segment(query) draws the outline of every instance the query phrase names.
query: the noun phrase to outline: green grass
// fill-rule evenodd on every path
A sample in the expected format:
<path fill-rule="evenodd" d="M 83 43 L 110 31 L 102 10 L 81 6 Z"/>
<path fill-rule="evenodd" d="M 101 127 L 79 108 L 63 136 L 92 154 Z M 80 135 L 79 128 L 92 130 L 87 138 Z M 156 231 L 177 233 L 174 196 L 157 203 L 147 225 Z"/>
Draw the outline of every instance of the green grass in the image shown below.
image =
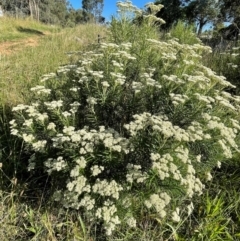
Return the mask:
<path fill-rule="evenodd" d="M 53 203 L 46 204 L 43 200 L 46 193 L 40 193 L 43 191 L 34 185 L 35 183 L 22 184 L 17 173 L 21 172 L 24 159 L 20 153 L 21 143 L 11 138 L 8 122 L 11 120 L 10 107 L 20 103 L 27 103 L 31 96 L 29 89 L 39 83 L 41 76 L 47 73 L 55 72 L 59 66 L 75 61 L 78 55 L 69 57 L 68 52 L 76 52 L 83 51 L 97 45 L 98 38 L 98 34 L 102 37 L 106 36 L 106 31 L 105 27 L 92 24 L 80 25 L 74 28 L 68 28 L 62 29 L 57 26 L 48 26 L 28 19 L 0 18 L 0 25 L 1 34 L 0 41 L 0 45 L 11 42 L 17 43 L 7 54 L 0 54 L 0 92 L 1 114 L 0 118 L 1 154 L 0 152 L 1 159 L 0 163 L 4 162 L 6 164 L 4 170 L 0 168 L 0 187 L 6 191 L 0 191 L 0 240 L 6 241 L 15 240 L 27 241 L 32 240 L 91 240 L 88 231 L 91 228 L 85 227 L 86 223 L 82 221 L 81 214 L 73 214 L 66 212 L 58 207 L 55 208 Z M 30 37 L 34 38 L 36 42 L 35 46 L 22 45 L 22 42 Z"/>
<path fill-rule="evenodd" d="M 0 19 L 0 32 L 1 30 L 0 42 L 10 41 L 14 41 L 26 38 L 32 36 L 41 36 L 48 33 L 52 33 L 60 31 L 60 27 L 56 26 L 45 25 L 39 22 L 34 21 L 30 19 L 17 19 L 9 17 L 3 17 L 1 18 Z"/>
<path fill-rule="evenodd" d="M 0 63 L 0 70 L 1 74 L 0 81 L 0 103 L 6 103 L 12 105 L 23 102 L 28 96 L 29 89 L 39 83 L 40 77 L 44 74 L 56 71 L 58 66 L 74 61 L 75 60 L 68 56 L 67 52 L 72 51 L 81 51 L 87 48 L 92 44 L 97 44 L 98 33 L 103 37 L 105 34 L 105 27 L 94 25 L 80 25 L 75 28 L 65 29 L 52 32 L 52 33 L 37 39 L 37 44 L 33 47 L 27 45 L 21 49 L 13 50 L 11 54 L 5 55 L 0 55 L 1 60 Z M 17 20 L 14 25 L 15 26 L 20 25 L 28 27 L 32 27 L 37 31 L 46 30 L 51 27 L 46 26 L 44 27 L 38 23 L 30 22 L 33 25 L 28 25 L 29 21 L 27 21 L 25 25 L 23 20 Z M 11 22 L 15 22 L 11 18 Z M 5 31 L 5 37 L 7 34 L 5 29 Z"/>

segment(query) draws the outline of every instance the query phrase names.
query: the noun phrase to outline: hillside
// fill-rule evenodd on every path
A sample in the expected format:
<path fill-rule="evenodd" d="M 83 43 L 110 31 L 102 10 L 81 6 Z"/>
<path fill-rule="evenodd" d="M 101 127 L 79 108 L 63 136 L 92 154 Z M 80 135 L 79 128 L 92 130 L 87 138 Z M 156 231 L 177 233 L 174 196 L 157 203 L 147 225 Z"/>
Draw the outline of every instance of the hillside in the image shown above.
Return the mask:
<path fill-rule="evenodd" d="M 37 44 L 37 40 L 39 37 L 43 37 L 49 34 L 55 33 L 60 31 L 61 29 L 59 27 L 55 26 L 50 26 L 34 21 L 30 19 L 18 19 L 7 17 L 1 17 L 0 20 L 0 33 L 1 31 L 0 40 L 0 54 L 7 54 L 11 53 L 16 49 L 20 49 L 24 46 L 36 46 Z"/>
<path fill-rule="evenodd" d="M 0 64 L 1 78 L 0 88 L 1 86 L 0 99 L 3 103 L 11 103 L 11 105 L 18 102 L 23 102 L 26 97 L 25 91 L 28 92 L 31 87 L 37 83 L 42 75 L 47 73 L 56 71 L 57 67 L 70 61 L 73 61 L 74 57 L 75 56 L 69 57 L 66 52 L 75 51 L 80 51 L 86 48 L 90 45 L 97 42 L 97 38 L 98 34 L 104 35 L 105 33 L 104 27 L 100 26 L 85 24 L 87 25 L 80 25 L 74 28 L 61 28 L 57 26 L 51 26 L 42 24 L 38 22 L 27 19 L 0 18 L 0 29 L 1 33 L 0 40 L 0 50 L 1 60 Z"/>

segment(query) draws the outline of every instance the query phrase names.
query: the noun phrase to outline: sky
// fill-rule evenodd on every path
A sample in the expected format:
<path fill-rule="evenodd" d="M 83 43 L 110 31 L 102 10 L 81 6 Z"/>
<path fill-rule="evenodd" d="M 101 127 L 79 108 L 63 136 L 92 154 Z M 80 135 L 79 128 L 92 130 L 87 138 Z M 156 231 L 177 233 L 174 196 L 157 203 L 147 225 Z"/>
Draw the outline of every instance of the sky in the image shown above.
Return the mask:
<path fill-rule="evenodd" d="M 104 0 L 104 5 L 103 14 L 102 14 L 106 19 L 107 20 L 111 19 L 111 16 L 116 14 L 117 9 L 116 4 L 116 3 L 121 0 Z M 150 2 L 152 1 L 146 0 L 132 0 L 133 5 L 137 6 L 139 8 L 143 8 L 146 3 Z M 80 9 L 82 6 L 81 7 L 82 0 L 69 0 L 70 4 L 76 9 Z"/>

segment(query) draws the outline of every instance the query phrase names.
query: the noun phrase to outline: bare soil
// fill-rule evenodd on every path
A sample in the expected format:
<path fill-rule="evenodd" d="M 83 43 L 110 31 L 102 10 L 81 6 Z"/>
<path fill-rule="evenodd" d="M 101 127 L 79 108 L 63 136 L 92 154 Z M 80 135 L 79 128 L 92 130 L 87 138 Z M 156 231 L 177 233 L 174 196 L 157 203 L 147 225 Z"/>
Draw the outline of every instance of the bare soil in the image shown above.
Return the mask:
<path fill-rule="evenodd" d="M 40 36 L 35 36 L 37 37 L 31 37 L 24 39 L 13 41 L 8 41 L 0 43 L 0 55 L 8 55 L 20 50 L 25 47 L 36 47 L 38 45 Z"/>

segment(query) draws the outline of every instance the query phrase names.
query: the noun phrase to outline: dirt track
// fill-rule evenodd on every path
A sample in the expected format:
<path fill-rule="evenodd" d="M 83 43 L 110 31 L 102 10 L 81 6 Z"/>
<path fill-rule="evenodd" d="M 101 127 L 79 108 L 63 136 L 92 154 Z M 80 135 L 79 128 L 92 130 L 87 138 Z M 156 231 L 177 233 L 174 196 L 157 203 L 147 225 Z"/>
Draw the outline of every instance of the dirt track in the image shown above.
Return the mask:
<path fill-rule="evenodd" d="M 27 46 L 34 47 L 38 45 L 38 43 L 39 37 L 32 37 L 24 39 L 8 42 L 4 42 L 0 43 L 0 55 L 8 55 L 17 51 L 23 48 L 24 47 L 29 47 Z"/>

